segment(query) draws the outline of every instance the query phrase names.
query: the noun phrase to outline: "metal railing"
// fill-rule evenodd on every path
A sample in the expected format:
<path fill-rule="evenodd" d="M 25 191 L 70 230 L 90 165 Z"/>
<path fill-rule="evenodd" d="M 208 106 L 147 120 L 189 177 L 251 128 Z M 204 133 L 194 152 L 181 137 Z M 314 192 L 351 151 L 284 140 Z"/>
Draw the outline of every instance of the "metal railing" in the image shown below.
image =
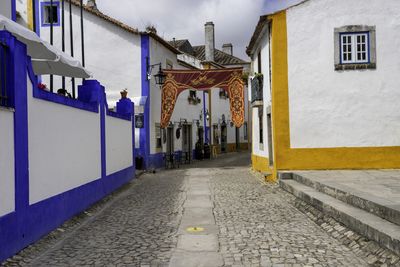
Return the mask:
<path fill-rule="evenodd" d="M 264 100 L 263 99 L 263 77 L 262 75 L 254 77 L 251 81 L 251 103 Z"/>
<path fill-rule="evenodd" d="M 4 43 L 0 41 L 0 106 L 6 107 L 10 107 L 9 106 L 8 88 L 7 79 L 7 58 L 8 46 Z"/>

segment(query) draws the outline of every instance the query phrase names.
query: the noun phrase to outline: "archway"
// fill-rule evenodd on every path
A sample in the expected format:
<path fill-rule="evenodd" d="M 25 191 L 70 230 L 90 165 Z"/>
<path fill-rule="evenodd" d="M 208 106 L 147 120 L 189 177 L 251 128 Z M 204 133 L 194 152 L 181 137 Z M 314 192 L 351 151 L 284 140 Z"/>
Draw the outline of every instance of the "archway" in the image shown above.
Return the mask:
<path fill-rule="evenodd" d="M 167 127 L 173 112 L 179 94 L 185 90 L 192 89 L 203 91 L 213 88 L 220 88 L 228 92 L 232 121 L 236 127 L 241 127 L 244 122 L 245 115 L 244 90 L 244 84 L 242 78 L 242 68 L 230 68 L 228 69 L 194 70 L 163 70 L 164 74 L 166 74 L 166 80 L 162 87 L 162 91 L 161 95 L 162 99 L 161 108 L 161 119 L 160 124 L 161 128 Z"/>

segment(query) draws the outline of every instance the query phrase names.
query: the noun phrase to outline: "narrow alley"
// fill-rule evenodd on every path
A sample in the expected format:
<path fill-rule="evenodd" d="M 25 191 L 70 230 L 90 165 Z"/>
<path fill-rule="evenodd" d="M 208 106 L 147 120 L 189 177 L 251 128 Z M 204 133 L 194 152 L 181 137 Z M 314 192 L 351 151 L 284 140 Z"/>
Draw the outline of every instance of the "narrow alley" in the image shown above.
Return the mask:
<path fill-rule="evenodd" d="M 40 241 L 5 262 L 3 266 L 368 266 L 365 252 L 351 248 L 345 245 L 342 238 L 335 238 L 294 206 L 294 197 L 281 189 L 276 185 L 266 184 L 249 170 L 249 153 L 230 153 L 211 161 L 203 161 L 192 165 L 190 169 L 180 169 L 144 174 L 92 208 L 69 221 Z"/>

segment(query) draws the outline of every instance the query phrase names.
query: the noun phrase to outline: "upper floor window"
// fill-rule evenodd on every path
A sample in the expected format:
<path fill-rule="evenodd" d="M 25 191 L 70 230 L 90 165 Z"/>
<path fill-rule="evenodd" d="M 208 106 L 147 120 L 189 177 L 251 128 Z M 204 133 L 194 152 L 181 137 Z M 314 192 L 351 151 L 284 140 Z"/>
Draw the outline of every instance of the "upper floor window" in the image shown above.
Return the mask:
<path fill-rule="evenodd" d="M 343 64 L 350 63 L 369 63 L 369 32 L 366 33 L 351 33 L 341 34 L 341 61 Z"/>
<path fill-rule="evenodd" d="M 363 26 L 353 25 L 351 26 L 346 26 L 335 29 L 335 70 L 367 69 L 372 69 L 376 68 L 376 55 L 375 32 L 375 26 Z"/>
<path fill-rule="evenodd" d="M 50 26 L 52 22 L 54 26 L 59 26 L 60 24 L 60 5 L 59 1 L 53 1 L 53 3 L 49 2 L 43 2 L 41 3 L 42 19 L 42 26 Z"/>
<path fill-rule="evenodd" d="M 10 86 L 11 80 L 10 72 L 11 70 L 10 60 L 9 53 L 10 55 L 10 50 L 7 44 L 4 42 L 0 40 L 0 106 L 9 108 L 13 107 L 14 103 L 13 102 L 13 96 L 12 91 Z"/>

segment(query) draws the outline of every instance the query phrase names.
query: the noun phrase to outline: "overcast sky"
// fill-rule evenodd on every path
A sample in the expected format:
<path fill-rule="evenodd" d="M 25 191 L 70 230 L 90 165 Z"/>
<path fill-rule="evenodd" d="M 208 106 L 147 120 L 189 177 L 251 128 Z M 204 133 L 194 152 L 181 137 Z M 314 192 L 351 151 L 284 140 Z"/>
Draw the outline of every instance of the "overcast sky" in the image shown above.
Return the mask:
<path fill-rule="evenodd" d="M 192 45 L 200 45 L 204 44 L 204 24 L 208 21 L 213 21 L 215 25 L 215 29 L 216 47 L 221 49 L 223 43 L 232 43 L 234 48 L 234 55 L 247 60 L 245 49 L 249 42 L 260 16 L 266 9 L 266 2 L 270 3 L 271 0 L 149 0 L 145 1 L 141 0 L 96 0 L 97 4 L 100 11 L 122 21 L 127 24 L 140 30 L 144 30 L 147 25 L 151 24 L 156 27 L 159 35 L 167 40 L 178 39 L 189 39 Z"/>

